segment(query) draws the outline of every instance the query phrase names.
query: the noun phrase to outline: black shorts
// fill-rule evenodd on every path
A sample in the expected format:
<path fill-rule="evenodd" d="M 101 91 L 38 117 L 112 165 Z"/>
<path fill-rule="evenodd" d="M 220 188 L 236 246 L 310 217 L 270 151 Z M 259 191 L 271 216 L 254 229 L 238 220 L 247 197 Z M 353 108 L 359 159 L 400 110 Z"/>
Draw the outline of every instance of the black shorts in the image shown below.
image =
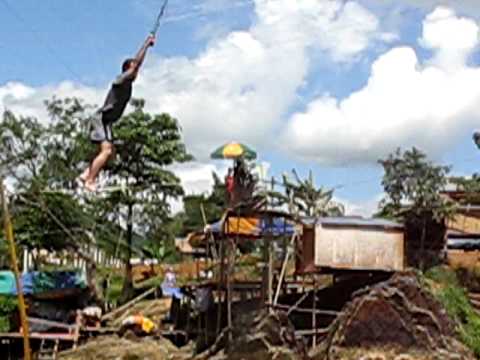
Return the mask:
<path fill-rule="evenodd" d="M 107 141 L 113 144 L 113 140 L 112 123 L 110 122 L 106 122 L 101 118 L 103 118 L 101 113 L 97 113 L 91 118 L 90 136 L 90 140 L 94 143 L 101 143 Z"/>

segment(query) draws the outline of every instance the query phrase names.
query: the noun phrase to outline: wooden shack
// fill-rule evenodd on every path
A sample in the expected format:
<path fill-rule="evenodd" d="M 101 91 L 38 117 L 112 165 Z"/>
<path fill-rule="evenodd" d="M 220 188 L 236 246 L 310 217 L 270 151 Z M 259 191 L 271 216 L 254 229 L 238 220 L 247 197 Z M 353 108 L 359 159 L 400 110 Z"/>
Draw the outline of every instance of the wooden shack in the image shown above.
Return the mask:
<path fill-rule="evenodd" d="M 329 270 L 353 270 L 376 271 L 401 271 L 405 268 L 404 249 L 404 230 L 403 225 L 382 219 L 366 219 L 355 217 L 324 217 L 314 222 L 306 223 L 302 238 L 298 245 L 301 258 L 297 263 L 297 273 L 315 272 Z"/>

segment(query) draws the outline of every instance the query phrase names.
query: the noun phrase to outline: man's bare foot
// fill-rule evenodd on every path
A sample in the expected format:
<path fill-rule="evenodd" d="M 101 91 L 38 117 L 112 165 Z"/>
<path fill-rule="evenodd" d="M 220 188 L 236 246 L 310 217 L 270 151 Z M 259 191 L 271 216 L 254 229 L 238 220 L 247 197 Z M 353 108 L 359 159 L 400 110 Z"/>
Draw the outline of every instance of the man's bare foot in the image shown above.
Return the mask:
<path fill-rule="evenodd" d="M 86 182 L 89 177 L 90 173 L 90 169 L 88 166 L 85 170 L 78 178 L 80 180 L 84 183 Z"/>
<path fill-rule="evenodd" d="M 82 178 L 82 176 L 80 176 L 76 178 L 75 181 L 78 188 L 83 188 L 85 185 L 86 179 Z"/>
<path fill-rule="evenodd" d="M 92 192 L 96 192 L 97 188 L 95 182 L 93 181 L 85 181 L 84 186 L 88 191 Z"/>

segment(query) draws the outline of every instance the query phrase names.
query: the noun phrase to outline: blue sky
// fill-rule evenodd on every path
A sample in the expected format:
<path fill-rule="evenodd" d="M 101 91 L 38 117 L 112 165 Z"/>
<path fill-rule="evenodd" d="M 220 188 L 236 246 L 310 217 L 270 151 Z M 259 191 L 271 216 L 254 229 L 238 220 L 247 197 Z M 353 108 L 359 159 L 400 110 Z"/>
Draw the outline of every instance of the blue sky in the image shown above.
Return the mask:
<path fill-rule="evenodd" d="M 190 192 L 207 190 L 211 170 L 224 171 L 225 164 L 207 161 L 208 152 L 221 143 L 231 140 L 244 141 L 258 150 L 261 160 L 269 164 L 271 176 L 295 169 L 305 175 L 312 168 L 317 184 L 337 188 L 336 196 L 348 204 L 351 213 L 369 213 L 381 195 L 380 181 L 382 173 L 375 160 L 399 146 L 417 145 L 439 163 L 454 164 L 453 172 L 466 175 L 476 171 L 478 154 L 470 138 L 480 112 L 480 92 L 474 82 L 479 75 L 478 30 L 479 6 L 472 2 L 389 0 L 379 2 L 372 0 L 315 2 L 303 0 L 293 3 L 283 0 L 171 0 L 156 44 L 150 54 L 135 90 L 150 104 L 150 111 L 166 111 L 178 118 L 184 128 L 187 145 L 200 160 L 178 170 Z M 52 96 L 80 95 L 90 102 L 101 103 L 109 82 L 118 72 L 122 59 L 133 54 L 150 29 L 163 1 L 152 0 L 74 0 L 68 1 L 0 0 L 0 104 L 16 111 L 42 117 L 41 99 Z M 458 46 L 449 33 L 466 40 Z"/>

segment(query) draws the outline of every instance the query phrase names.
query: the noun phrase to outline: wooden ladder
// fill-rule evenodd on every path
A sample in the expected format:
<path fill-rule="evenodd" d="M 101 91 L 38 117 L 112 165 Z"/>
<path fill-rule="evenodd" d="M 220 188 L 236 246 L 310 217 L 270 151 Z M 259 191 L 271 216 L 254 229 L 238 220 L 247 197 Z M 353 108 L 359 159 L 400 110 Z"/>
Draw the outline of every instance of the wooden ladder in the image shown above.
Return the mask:
<path fill-rule="evenodd" d="M 42 339 L 40 347 L 37 358 L 37 360 L 56 360 L 57 358 L 59 345 L 59 341 L 58 339 L 54 340 L 54 342 L 53 347 L 48 347 L 45 339 Z"/>

